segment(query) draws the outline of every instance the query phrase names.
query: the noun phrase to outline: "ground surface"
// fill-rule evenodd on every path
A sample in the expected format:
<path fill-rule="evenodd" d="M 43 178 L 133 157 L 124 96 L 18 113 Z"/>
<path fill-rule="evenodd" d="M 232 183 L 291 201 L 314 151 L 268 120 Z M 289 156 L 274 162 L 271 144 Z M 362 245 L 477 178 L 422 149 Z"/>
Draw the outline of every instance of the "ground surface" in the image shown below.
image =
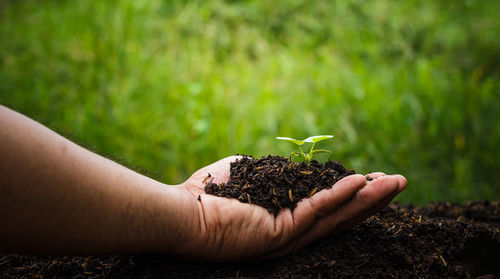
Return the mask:
<path fill-rule="evenodd" d="M 123 255 L 92 257 L 36 257 L 0 254 L 0 278 L 7 278 L 152 278 L 476 278 L 482 275 L 492 274 L 488 278 L 499 278 L 500 268 L 497 261 L 500 257 L 500 207 L 498 202 L 475 202 L 464 205 L 441 203 L 430 204 L 424 207 L 403 206 L 398 204 L 393 204 L 378 214 L 341 235 L 333 236 L 310 246 L 295 254 L 282 258 L 268 261 L 219 264 L 176 260 L 162 255 Z"/>

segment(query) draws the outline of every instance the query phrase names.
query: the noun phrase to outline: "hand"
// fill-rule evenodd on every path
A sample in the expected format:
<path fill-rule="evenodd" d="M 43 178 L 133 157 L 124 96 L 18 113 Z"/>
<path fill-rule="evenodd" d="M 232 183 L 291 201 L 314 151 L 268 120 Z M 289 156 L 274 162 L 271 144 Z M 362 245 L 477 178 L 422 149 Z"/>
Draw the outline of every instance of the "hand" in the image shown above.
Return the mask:
<path fill-rule="evenodd" d="M 214 179 L 213 183 L 223 183 L 229 179 L 230 170 L 229 163 L 239 158 L 234 156 L 223 159 L 197 171 L 184 183 L 180 186 L 191 198 L 198 208 L 199 227 L 193 227 L 191 241 L 185 245 L 190 257 L 199 257 L 214 260 L 230 260 L 260 257 L 277 257 L 297 250 L 312 242 L 321 238 L 350 228 L 383 208 L 399 193 L 406 188 L 407 182 L 402 175 L 386 175 L 380 172 L 369 174 L 375 180 L 368 182 L 364 176 L 358 174 L 349 176 L 339 181 L 329 189 L 322 190 L 311 197 L 300 201 L 292 213 L 289 209 L 283 210 L 275 217 L 262 207 L 239 202 L 235 199 L 223 198 L 205 194 L 203 181 L 209 172 Z"/>

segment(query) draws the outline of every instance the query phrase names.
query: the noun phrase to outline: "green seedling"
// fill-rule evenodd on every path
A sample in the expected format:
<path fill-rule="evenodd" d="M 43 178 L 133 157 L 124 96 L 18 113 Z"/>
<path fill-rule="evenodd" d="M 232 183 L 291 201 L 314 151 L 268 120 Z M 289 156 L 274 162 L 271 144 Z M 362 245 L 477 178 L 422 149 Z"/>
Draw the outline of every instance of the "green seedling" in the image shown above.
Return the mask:
<path fill-rule="evenodd" d="M 322 149 L 314 149 L 316 143 L 324 140 L 329 139 L 335 137 L 332 135 L 317 135 L 319 136 L 315 136 L 309 137 L 303 140 L 298 140 L 288 137 L 276 137 L 276 139 L 282 140 L 290 142 L 294 144 L 299 148 L 300 152 L 296 152 L 296 151 L 291 153 L 291 156 L 300 157 L 304 158 L 305 162 L 309 164 L 315 155 L 323 153 L 331 153 L 331 151 Z M 308 153 L 304 152 L 301 146 L 307 142 L 308 143 L 312 143 L 311 147 Z"/>

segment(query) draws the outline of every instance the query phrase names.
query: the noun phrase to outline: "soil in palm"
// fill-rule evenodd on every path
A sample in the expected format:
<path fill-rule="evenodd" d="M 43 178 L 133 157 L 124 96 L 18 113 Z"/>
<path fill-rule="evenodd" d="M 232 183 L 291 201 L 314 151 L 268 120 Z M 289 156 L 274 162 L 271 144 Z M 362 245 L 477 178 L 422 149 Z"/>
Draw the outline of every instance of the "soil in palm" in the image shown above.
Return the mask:
<path fill-rule="evenodd" d="M 347 169 L 339 162 L 329 161 L 324 164 L 314 160 L 309 164 L 302 162 L 293 162 L 288 158 L 270 155 L 259 159 L 256 159 L 250 156 L 245 156 L 231 163 L 230 168 L 230 177 L 227 183 L 215 184 L 210 178 L 210 174 L 207 174 L 207 181 L 205 189 L 206 193 L 222 197 L 235 198 L 242 202 L 259 205 L 265 208 L 271 213 L 275 215 L 283 208 L 289 208 L 293 210 L 298 202 L 302 199 L 309 197 L 322 190 L 330 187 L 339 180 L 347 176 L 356 173 L 352 170 Z"/>

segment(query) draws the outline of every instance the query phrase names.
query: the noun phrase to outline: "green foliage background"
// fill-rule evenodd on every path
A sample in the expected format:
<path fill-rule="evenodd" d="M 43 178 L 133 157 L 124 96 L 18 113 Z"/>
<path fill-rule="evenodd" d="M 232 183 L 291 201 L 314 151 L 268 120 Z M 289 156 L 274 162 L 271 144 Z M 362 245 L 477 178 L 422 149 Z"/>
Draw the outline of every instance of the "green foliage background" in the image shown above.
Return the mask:
<path fill-rule="evenodd" d="M 180 183 L 197 169 L 220 158 L 237 153 L 259 156 L 271 153 L 285 155 L 294 147 L 275 140 L 275 136 L 305 137 L 318 134 L 335 134 L 335 140 L 321 147 L 333 150 L 333 158 L 362 173 L 378 170 L 407 175 L 410 188 L 398 198 L 404 202 L 424 203 L 434 200 L 459 201 L 482 199 L 500 200 L 500 188 L 496 172 L 499 166 L 500 150 L 500 1 L 226 1 L 91 1 L 81 0 L 63 1 L 4 1 L 0 2 L 0 102 L 97 151 L 148 171 L 150 176 L 168 183 Z"/>

